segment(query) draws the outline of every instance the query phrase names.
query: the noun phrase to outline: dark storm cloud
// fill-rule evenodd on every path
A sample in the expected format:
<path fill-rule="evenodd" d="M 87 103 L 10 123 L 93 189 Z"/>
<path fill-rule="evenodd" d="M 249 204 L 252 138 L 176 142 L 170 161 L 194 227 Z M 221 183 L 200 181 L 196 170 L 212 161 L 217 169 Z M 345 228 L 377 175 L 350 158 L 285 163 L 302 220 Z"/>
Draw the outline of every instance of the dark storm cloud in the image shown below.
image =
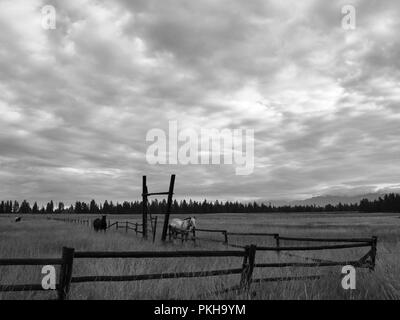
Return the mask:
<path fill-rule="evenodd" d="M 353 1 L 357 15 L 357 29 L 345 31 L 341 25 L 341 9 L 348 1 L 186 1 L 120 0 L 115 2 L 99 1 L 7 1 L 0 2 L 0 156 L 1 198 L 51 199 L 69 201 L 88 198 L 121 200 L 139 198 L 141 174 L 147 174 L 155 189 L 167 183 L 169 173 L 177 172 L 177 195 L 184 197 L 234 199 L 261 199 L 300 198 L 323 193 L 357 192 L 399 186 L 400 174 L 397 164 L 400 155 L 399 136 L 400 73 L 399 68 L 400 39 L 395 35 L 400 25 L 398 1 Z M 242 128 L 255 129 L 255 170 L 250 176 L 235 176 L 234 167 L 227 165 L 217 166 L 149 165 L 146 160 L 146 133 L 153 128 L 168 129 L 168 120 L 178 120 L 180 127 L 229 129 Z M 57 11 L 57 30 L 43 30 L 40 25 L 40 9 L 46 4 L 54 5 Z"/>

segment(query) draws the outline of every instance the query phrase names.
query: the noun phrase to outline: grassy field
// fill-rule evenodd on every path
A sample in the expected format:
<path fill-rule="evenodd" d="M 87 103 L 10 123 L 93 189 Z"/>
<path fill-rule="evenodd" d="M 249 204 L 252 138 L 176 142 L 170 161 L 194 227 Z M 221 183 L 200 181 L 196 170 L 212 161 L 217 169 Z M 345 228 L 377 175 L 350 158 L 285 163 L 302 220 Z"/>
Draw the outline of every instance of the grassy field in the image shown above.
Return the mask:
<path fill-rule="evenodd" d="M 398 215 L 378 213 L 370 214 L 348 213 L 327 214 L 303 213 L 289 213 L 287 214 L 223 214 L 201 215 L 197 216 L 198 228 L 226 229 L 230 231 L 251 232 L 268 232 L 291 236 L 342 237 L 365 237 L 378 236 L 378 246 L 377 265 L 375 271 L 361 270 L 357 272 L 357 289 L 348 291 L 341 289 L 341 267 L 306 268 L 255 269 L 254 277 L 286 276 L 319 274 L 329 272 L 330 276 L 319 280 L 297 281 L 261 284 L 252 284 L 252 295 L 246 296 L 233 293 L 221 295 L 212 294 L 215 290 L 238 284 L 240 275 L 223 276 L 203 278 L 154 280 L 133 282 L 72 284 L 70 299 L 194 299 L 198 298 L 219 299 L 400 299 L 400 219 Z M 74 247 L 76 251 L 98 250 L 109 251 L 136 250 L 170 250 L 191 249 L 195 246 L 199 249 L 226 249 L 224 245 L 207 241 L 199 241 L 195 245 L 190 242 L 182 244 L 178 241 L 164 245 L 159 242 L 162 223 L 160 218 L 156 244 L 144 241 L 133 232 L 126 233 L 122 230 L 110 230 L 106 233 L 96 233 L 86 226 L 49 220 L 44 216 L 23 216 L 22 222 L 15 223 L 12 216 L 3 215 L 0 219 L 0 258 L 60 257 L 62 246 Z M 236 268 L 241 266 L 242 258 L 171 258 L 167 259 L 77 259 L 74 263 L 73 275 L 120 275 Z M 0 267 L 0 284 L 41 283 L 41 267 Z M 329 250 L 313 253 L 299 253 L 299 255 L 340 261 L 359 258 L 366 253 L 367 247 L 358 249 Z M 0 299 L 52 299 L 56 297 L 55 292 L 25 292 L 21 293 L 0 293 Z M 305 262 L 302 258 L 279 256 L 275 253 L 257 252 L 256 262 L 279 262 L 290 261 Z M 247 244 L 274 244 L 273 239 L 269 238 L 243 237 L 238 236 L 229 238 L 230 243 Z M 140 216 L 108 216 L 113 221 L 140 221 Z M 86 215 L 78 215 L 82 218 L 90 217 Z M 280 245 L 294 245 L 287 242 Z M 212 235 L 221 239 L 222 235 Z"/>

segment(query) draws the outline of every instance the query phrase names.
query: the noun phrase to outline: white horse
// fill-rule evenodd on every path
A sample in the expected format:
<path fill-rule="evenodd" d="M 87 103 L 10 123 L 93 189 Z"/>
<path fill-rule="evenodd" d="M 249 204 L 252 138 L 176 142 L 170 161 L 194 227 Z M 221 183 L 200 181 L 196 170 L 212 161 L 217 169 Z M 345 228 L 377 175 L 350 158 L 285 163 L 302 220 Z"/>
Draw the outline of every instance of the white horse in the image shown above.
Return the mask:
<path fill-rule="evenodd" d="M 169 240 L 173 236 L 175 240 L 178 234 L 182 234 L 182 242 L 184 241 L 183 235 L 185 235 L 185 239 L 187 240 L 189 232 L 196 228 L 196 221 L 195 217 L 190 217 L 183 219 L 173 218 L 169 224 Z"/>

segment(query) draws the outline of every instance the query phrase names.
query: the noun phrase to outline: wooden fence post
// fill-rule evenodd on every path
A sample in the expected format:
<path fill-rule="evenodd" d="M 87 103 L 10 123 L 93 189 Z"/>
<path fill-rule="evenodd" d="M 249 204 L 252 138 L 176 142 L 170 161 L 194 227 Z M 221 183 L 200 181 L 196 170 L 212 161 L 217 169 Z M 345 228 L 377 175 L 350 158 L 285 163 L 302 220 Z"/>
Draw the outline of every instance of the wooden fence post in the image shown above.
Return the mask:
<path fill-rule="evenodd" d="M 243 263 L 243 267 L 241 276 L 241 280 L 240 284 L 241 290 L 249 291 L 252 280 L 252 276 L 254 268 L 256 249 L 256 245 L 245 246 L 245 255 Z"/>
<path fill-rule="evenodd" d="M 128 221 L 126 221 L 125 224 L 125 230 L 127 234 L 128 231 Z"/>
<path fill-rule="evenodd" d="M 118 230 L 119 224 L 118 220 L 116 223 L 116 230 Z"/>
<path fill-rule="evenodd" d="M 279 234 L 275 234 L 274 236 L 276 243 L 276 247 L 278 248 L 280 247 L 280 243 Z M 278 259 L 280 256 L 280 251 L 276 251 L 277 253 Z"/>
<path fill-rule="evenodd" d="M 157 222 L 158 216 L 156 216 L 154 220 L 153 235 L 153 244 L 155 241 L 156 234 Z"/>
<path fill-rule="evenodd" d="M 68 299 L 68 297 L 70 286 L 72 275 L 73 260 L 74 254 L 74 249 L 72 248 L 63 247 L 62 252 L 62 262 L 60 270 L 59 282 L 58 295 L 58 299 L 60 300 L 64 300 Z"/>
<path fill-rule="evenodd" d="M 228 232 L 226 230 L 223 232 L 224 236 L 224 244 L 228 244 Z"/>
<path fill-rule="evenodd" d="M 169 219 L 171 211 L 172 203 L 173 192 L 174 188 L 175 178 L 175 174 L 172 174 L 171 176 L 169 189 L 168 196 L 167 207 L 167 211 L 165 215 L 163 228 L 161 240 L 164 242 L 166 241 L 167 232 L 169 223 Z"/>
<path fill-rule="evenodd" d="M 146 176 L 143 176 L 142 179 L 142 224 L 143 230 L 142 228 L 143 234 L 143 238 L 146 239 L 147 239 L 147 218 L 148 210 L 147 206 L 148 198 L 147 193 L 148 193 L 146 180 Z"/>
<path fill-rule="evenodd" d="M 240 283 L 240 287 L 243 288 L 244 288 L 246 276 L 247 271 L 249 267 L 248 265 L 249 253 L 249 246 L 245 246 L 244 251 L 245 249 L 245 254 L 243 259 L 242 268 L 241 278 Z"/>
<path fill-rule="evenodd" d="M 374 272 L 376 260 L 377 248 L 377 237 L 375 236 L 372 237 L 371 248 L 371 265 L 370 270 Z"/>
<path fill-rule="evenodd" d="M 256 245 L 250 245 L 249 254 L 249 272 L 248 270 L 247 277 L 246 281 L 247 283 L 249 289 L 252 281 L 252 276 L 254 268 L 256 251 Z"/>

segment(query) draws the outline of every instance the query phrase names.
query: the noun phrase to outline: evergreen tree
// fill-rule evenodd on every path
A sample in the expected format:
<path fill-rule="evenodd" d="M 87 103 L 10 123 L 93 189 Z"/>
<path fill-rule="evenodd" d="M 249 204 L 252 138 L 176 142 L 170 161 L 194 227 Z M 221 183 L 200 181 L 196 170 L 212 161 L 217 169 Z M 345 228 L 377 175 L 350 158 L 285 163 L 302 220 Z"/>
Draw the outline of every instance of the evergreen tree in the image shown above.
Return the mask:
<path fill-rule="evenodd" d="M 31 213 L 31 211 L 30 204 L 25 200 L 23 200 L 23 202 L 21 204 L 18 212 L 21 213 L 25 214 L 27 213 Z"/>
<path fill-rule="evenodd" d="M 54 212 L 54 204 L 52 200 L 48 203 L 47 202 L 46 209 L 46 213 L 48 213 L 49 214 Z"/>
<path fill-rule="evenodd" d="M 99 208 L 95 201 L 96 200 L 91 200 L 89 207 L 89 211 L 90 213 L 95 214 L 99 213 Z"/>
<path fill-rule="evenodd" d="M 14 204 L 12 210 L 13 213 L 18 213 L 19 211 L 20 206 L 18 202 L 19 201 L 14 201 Z"/>
<path fill-rule="evenodd" d="M 35 202 L 32 208 L 32 213 L 36 214 L 39 213 L 39 210 L 37 202 Z"/>

